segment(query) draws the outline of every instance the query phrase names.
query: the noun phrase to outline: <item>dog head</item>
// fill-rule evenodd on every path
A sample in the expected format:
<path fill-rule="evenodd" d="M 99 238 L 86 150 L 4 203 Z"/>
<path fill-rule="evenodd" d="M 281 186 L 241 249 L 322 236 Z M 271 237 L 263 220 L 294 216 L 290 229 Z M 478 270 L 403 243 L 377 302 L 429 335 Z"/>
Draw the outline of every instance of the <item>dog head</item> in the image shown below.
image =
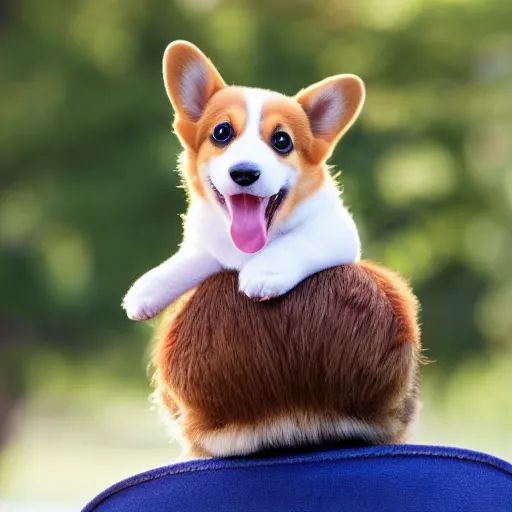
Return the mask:
<path fill-rule="evenodd" d="M 355 121 L 363 105 L 365 93 L 363 82 L 356 76 L 347 74 L 330 77 L 301 91 L 294 98 L 270 91 L 245 87 L 227 86 L 210 60 L 195 46 L 185 41 L 175 41 L 166 48 L 163 61 L 163 71 L 166 90 L 175 111 L 175 129 L 185 149 L 184 173 L 190 193 L 212 203 L 228 224 L 233 242 L 238 249 L 247 253 L 257 252 L 265 246 L 270 228 L 274 229 L 300 203 L 319 189 L 328 177 L 325 163 L 340 138 Z"/>

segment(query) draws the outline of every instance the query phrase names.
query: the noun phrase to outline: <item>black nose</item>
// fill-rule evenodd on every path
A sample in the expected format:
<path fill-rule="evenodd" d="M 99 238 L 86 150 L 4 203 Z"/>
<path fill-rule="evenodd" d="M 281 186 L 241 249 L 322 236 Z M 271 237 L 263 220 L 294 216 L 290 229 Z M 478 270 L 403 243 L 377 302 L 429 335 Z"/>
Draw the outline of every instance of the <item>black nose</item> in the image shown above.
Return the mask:
<path fill-rule="evenodd" d="M 234 182 L 243 187 L 248 186 L 252 184 L 257 181 L 261 173 L 254 164 L 248 163 L 241 163 L 233 166 L 230 170 L 230 175 Z"/>

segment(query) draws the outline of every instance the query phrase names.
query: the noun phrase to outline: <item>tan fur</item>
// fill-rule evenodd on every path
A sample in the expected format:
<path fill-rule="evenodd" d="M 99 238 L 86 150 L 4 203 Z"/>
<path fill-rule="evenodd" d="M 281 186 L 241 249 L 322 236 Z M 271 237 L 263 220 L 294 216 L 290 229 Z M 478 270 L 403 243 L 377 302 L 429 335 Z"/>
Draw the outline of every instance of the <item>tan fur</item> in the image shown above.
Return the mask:
<path fill-rule="evenodd" d="M 416 299 L 407 285 L 399 276 L 373 263 L 361 262 L 333 268 L 309 277 L 285 296 L 266 302 L 256 302 L 237 292 L 237 273 L 226 272 L 212 277 L 172 307 L 162 321 L 154 345 L 155 388 L 163 404 L 178 421 L 180 430 L 195 456 L 228 455 L 232 439 L 232 453 L 254 451 L 277 446 L 315 444 L 346 441 L 386 444 L 405 441 L 418 408 L 418 370 L 420 346 Z M 287 437 L 278 425 L 291 425 L 296 434 Z M 210 451 L 212 446 L 223 452 Z"/>

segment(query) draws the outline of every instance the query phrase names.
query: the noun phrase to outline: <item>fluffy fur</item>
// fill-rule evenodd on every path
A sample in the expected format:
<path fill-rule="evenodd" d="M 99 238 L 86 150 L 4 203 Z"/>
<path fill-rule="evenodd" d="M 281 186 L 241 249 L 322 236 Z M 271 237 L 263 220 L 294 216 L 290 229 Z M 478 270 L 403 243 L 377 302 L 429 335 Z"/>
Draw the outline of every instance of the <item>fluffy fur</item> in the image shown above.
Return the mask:
<path fill-rule="evenodd" d="M 183 146 L 182 171 L 191 202 L 186 216 L 183 243 L 175 255 L 137 280 L 125 297 L 123 303 L 129 317 L 135 320 L 149 319 L 160 313 L 165 307 L 212 275 L 223 270 L 239 270 L 239 289 L 251 298 L 266 299 L 283 295 L 306 277 L 329 267 L 358 261 L 360 257 L 360 241 L 353 219 L 343 204 L 339 192 L 328 171 L 326 162 L 338 140 L 356 119 L 363 105 L 365 93 L 362 81 L 354 75 L 338 75 L 322 81 L 290 97 L 270 91 L 243 87 L 227 86 L 213 65 L 199 49 L 187 42 L 177 41 L 167 47 L 163 62 L 163 73 L 166 90 L 175 111 L 175 130 Z M 265 212 L 266 225 L 256 242 L 264 238 L 263 246 L 246 242 L 242 249 L 233 232 L 235 224 L 244 224 L 248 205 L 235 209 L 237 197 L 258 202 L 259 212 Z M 245 187 L 234 181 L 230 171 L 240 165 L 257 169 L 261 176 L 253 183 Z M 272 147 L 271 138 L 278 130 L 286 132 L 292 139 L 293 151 L 282 155 Z M 211 139 L 214 128 L 222 122 L 229 122 L 234 135 L 227 145 L 218 145 Z"/>
<path fill-rule="evenodd" d="M 222 272 L 210 278 L 171 307 L 163 317 L 155 341 L 153 357 L 155 396 L 162 410 L 172 423 L 187 447 L 190 456 L 200 457 L 238 455 L 278 448 L 332 444 L 388 444 L 406 441 L 419 406 L 418 369 L 420 354 L 420 337 L 417 319 L 417 301 L 406 283 L 397 275 L 370 262 L 362 261 L 332 268 L 308 277 L 288 294 L 268 302 L 253 301 L 239 292 L 236 272 Z"/>

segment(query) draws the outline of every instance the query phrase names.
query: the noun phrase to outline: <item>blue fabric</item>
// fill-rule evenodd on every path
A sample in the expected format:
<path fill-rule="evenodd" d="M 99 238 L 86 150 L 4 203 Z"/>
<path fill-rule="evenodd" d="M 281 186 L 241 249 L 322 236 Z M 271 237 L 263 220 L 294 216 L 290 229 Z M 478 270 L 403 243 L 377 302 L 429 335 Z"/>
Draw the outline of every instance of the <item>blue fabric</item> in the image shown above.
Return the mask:
<path fill-rule="evenodd" d="M 183 463 L 156 469 L 135 476 L 113 486 L 99 495 L 84 508 L 83 512 L 185 512 L 205 511 L 228 512 L 314 512 L 512 512 L 512 465 L 495 457 L 467 450 L 430 446 L 401 445 L 397 446 L 342 449 L 279 456 L 215 459 Z"/>

